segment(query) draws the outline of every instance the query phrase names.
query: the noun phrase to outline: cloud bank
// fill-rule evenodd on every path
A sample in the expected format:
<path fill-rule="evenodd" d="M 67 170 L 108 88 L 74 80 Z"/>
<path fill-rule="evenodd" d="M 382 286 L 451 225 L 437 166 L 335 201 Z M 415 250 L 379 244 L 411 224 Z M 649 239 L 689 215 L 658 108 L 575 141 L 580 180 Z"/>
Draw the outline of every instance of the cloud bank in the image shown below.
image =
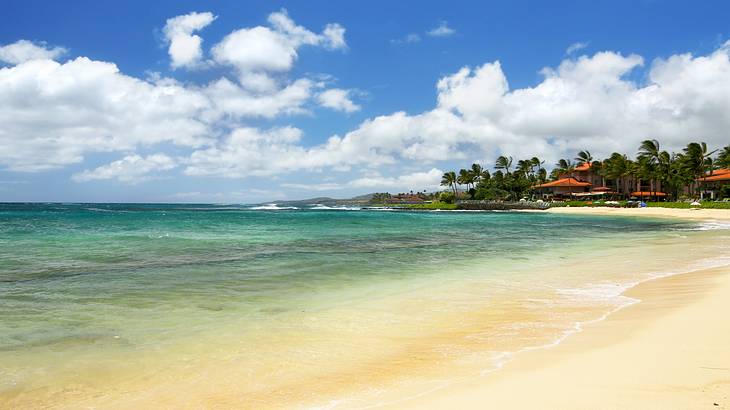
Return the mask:
<path fill-rule="evenodd" d="M 233 30 L 206 52 L 198 32 L 217 18 L 210 12 L 193 13 L 168 19 L 164 31 L 169 43 L 170 65 L 179 69 L 214 65 L 227 73 L 204 84 L 186 84 L 161 75 L 139 78 L 122 73 L 115 64 L 80 56 L 64 62 L 55 61 L 67 51 L 21 40 L 0 48 L 0 59 L 7 64 L 0 73 L 0 168 L 20 172 L 41 172 L 80 163 L 91 153 L 120 153 L 121 159 L 74 175 L 78 182 L 108 180 L 135 183 L 176 170 L 186 177 L 241 178 L 299 173 L 348 172 L 344 182 L 320 182 L 319 187 L 408 188 L 408 184 L 434 188 L 441 163 L 480 160 L 488 165 L 502 152 L 517 158 L 538 155 L 550 163 L 588 147 L 596 156 L 634 149 L 643 138 L 658 138 L 666 149 L 679 150 L 691 139 L 705 141 L 715 147 L 726 145 L 730 119 L 730 41 L 706 55 L 677 54 L 647 62 L 639 55 L 606 51 L 576 57 L 577 48 L 557 66 L 543 68 L 541 81 L 531 87 L 512 89 L 499 61 L 490 61 L 475 67 L 464 67 L 435 81 L 437 96 L 431 109 L 418 113 L 392 112 L 366 119 L 349 131 L 329 136 L 324 143 L 312 144 L 304 130 L 287 124 L 287 116 L 311 114 L 318 106 L 348 114 L 361 109 L 347 88 L 327 88 L 326 81 L 310 78 L 288 78 L 303 46 L 331 50 L 346 50 L 345 27 L 330 22 L 318 33 L 295 23 L 285 10 L 270 14 L 266 25 Z M 161 150 L 171 146 L 176 147 L 174 158 Z M 381 174 L 386 169 L 400 173 L 398 177 Z M 445 24 L 436 28 L 443 33 L 451 29 Z M 145 156 L 136 152 L 159 152 Z"/>

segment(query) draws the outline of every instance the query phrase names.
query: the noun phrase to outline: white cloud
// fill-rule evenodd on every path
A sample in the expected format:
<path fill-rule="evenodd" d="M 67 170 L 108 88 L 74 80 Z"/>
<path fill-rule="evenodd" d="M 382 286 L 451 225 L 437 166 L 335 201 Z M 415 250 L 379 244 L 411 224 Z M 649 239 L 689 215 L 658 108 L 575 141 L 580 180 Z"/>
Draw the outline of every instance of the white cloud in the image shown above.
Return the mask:
<path fill-rule="evenodd" d="M 302 130 L 292 127 L 275 128 L 267 131 L 262 131 L 255 128 L 247 127 L 236 129 L 218 145 L 193 152 L 184 174 L 198 176 L 214 176 L 230 178 L 240 178 L 250 176 L 270 175 L 302 169 L 307 167 L 306 160 L 306 150 L 299 145 L 302 134 Z M 316 166 L 312 161 L 312 169 Z"/>
<path fill-rule="evenodd" d="M 219 43 L 214 46 L 212 50 L 213 57 L 218 64 L 233 66 L 238 70 L 242 85 L 254 91 L 266 91 L 273 89 L 274 81 L 268 73 L 281 73 L 289 71 L 298 57 L 297 49 L 305 45 L 323 47 L 330 50 L 343 49 L 347 47 L 344 37 L 345 29 L 338 24 L 328 24 L 320 35 L 294 23 L 285 10 L 270 14 L 268 20 L 271 27 L 258 26 L 251 28 L 242 28 L 229 34 Z"/>
<path fill-rule="evenodd" d="M 257 95 L 224 78 L 212 83 L 203 89 L 204 94 L 210 98 L 211 102 L 210 121 L 216 121 L 228 117 L 235 119 L 239 119 L 243 117 L 256 117 L 273 118 L 281 114 L 295 114 L 305 112 L 303 105 L 309 100 L 313 83 L 307 79 L 300 79 L 279 90 L 275 90 L 268 94 Z"/>
<path fill-rule="evenodd" d="M 348 90 L 333 88 L 334 89 L 329 89 L 322 92 L 317 95 L 317 99 L 320 105 L 338 111 L 350 113 L 358 111 L 362 108 L 353 102 L 350 97 L 352 91 Z"/>
<path fill-rule="evenodd" d="M 564 61 L 556 68 L 542 69 L 544 79 L 534 87 L 511 90 L 499 62 L 488 63 L 474 69 L 466 67 L 440 80 L 437 85 L 438 95 L 436 108 L 414 115 L 398 112 L 367 120 L 343 136 L 333 136 L 326 143 L 306 148 L 298 138 L 281 142 L 253 129 L 255 143 L 242 144 L 231 138 L 215 149 L 195 153 L 193 158 L 204 159 L 204 172 L 189 168 L 189 174 L 240 177 L 326 169 L 347 170 L 352 168 L 375 169 L 384 165 L 404 165 L 484 158 L 489 166 L 496 155 L 506 153 L 517 158 L 538 155 L 551 163 L 561 156 L 573 156 L 578 149 L 590 149 L 596 156 L 607 156 L 613 151 L 632 152 L 644 138 L 658 138 L 666 149 L 678 151 L 690 140 L 700 138 L 715 147 L 728 144 L 726 131 L 730 125 L 730 88 L 723 86 L 730 83 L 730 44 L 706 56 L 678 55 L 651 63 L 646 84 L 636 83 L 627 76 L 645 63 L 640 56 L 605 52 Z"/>
<path fill-rule="evenodd" d="M 434 37 L 447 37 L 455 34 L 455 30 L 448 26 L 448 24 L 446 21 L 442 21 L 438 26 L 434 28 L 427 32 L 427 35 Z"/>
<path fill-rule="evenodd" d="M 114 64 L 80 57 L 62 64 L 49 60 L 33 60 L 15 66 L 0 69 L 0 137 L 0 166 L 17 171 L 39 171 L 54 168 L 81 161 L 86 153 L 130 150 L 139 145 L 147 146 L 165 142 L 194 147 L 205 143 L 214 135 L 209 124 L 202 119 L 202 114 L 211 110 L 211 103 L 205 95 L 166 78 L 153 83 L 121 74 Z"/>
<path fill-rule="evenodd" d="M 73 175 L 72 179 L 77 182 L 86 182 L 94 180 L 101 180 L 116 179 L 121 182 L 128 183 L 137 183 L 152 178 L 149 174 L 151 173 L 171 170 L 177 166 L 175 160 L 164 154 L 155 154 L 144 157 L 137 155 L 129 155 L 120 160 L 98 167 L 93 170 L 86 170 L 80 173 Z"/>
<path fill-rule="evenodd" d="M 578 149 L 590 149 L 597 157 L 618 150 L 630 153 L 645 138 L 658 138 L 665 149 L 679 150 L 691 139 L 702 139 L 714 147 L 726 144 L 730 124 L 730 42 L 707 55 L 680 54 L 651 62 L 641 76 L 631 75 L 646 64 L 640 56 L 606 52 L 564 60 L 559 66 L 542 70 L 543 79 L 532 87 L 512 89 L 498 60 L 475 67 L 466 67 L 437 81 L 437 98 L 432 109 L 413 114 L 400 111 L 367 119 L 352 130 L 317 144 L 307 143 L 301 130 L 278 123 L 253 126 L 247 119 L 274 119 L 281 115 L 307 113 L 314 94 L 318 102 L 347 111 L 355 105 L 347 95 L 317 91 L 322 86 L 307 78 L 290 81 L 277 77 L 288 71 L 296 58 L 297 43 L 337 48 L 337 35 L 317 34 L 293 23 L 285 13 L 273 13 L 269 27 L 260 27 L 286 43 L 282 50 L 295 50 L 280 66 L 255 63 L 242 72 L 234 65 L 240 83 L 222 77 L 205 85 L 184 85 L 166 77 L 143 80 L 122 74 L 114 64 L 81 57 L 62 64 L 48 59 L 32 59 L 0 70 L 0 167 L 15 171 L 41 171 L 79 162 L 93 152 L 128 152 L 173 143 L 191 154 L 179 162 L 187 175 L 237 178 L 311 171 L 367 171 L 371 173 L 346 187 L 380 184 L 414 183 L 372 173 L 386 165 L 402 169 L 441 167 L 438 162 L 482 158 L 489 162 L 501 152 L 517 158 L 538 155 L 550 163 L 562 156 L 573 156 Z M 124 159 L 78 175 L 76 179 L 97 179 L 102 175 L 124 180 L 112 173 L 134 161 Z M 135 178 L 142 179 L 155 168 Z"/>
<path fill-rule="evenodd" d="M 66 49 L 62 47 L 58 47 L 48 48 L 45 43 L 36 43 L 26 40 L 18 40 L 20 41 L 0 47 L 0 62 L 15 65 L 23 63 L 30 60 L 49 59 L 53 60 L 67 53 Z"/>
<path fill-rule="evenodd" d="M 588 46 L 588 42 L 575 42 L 568 47 L 565 52 L 566 55 L 570 55 L 576 52 L 584 49 Z"/>
<path fill-rule="evenodd" d="M 441 178 L 444 172 L 438 168 L 433 168 L 426 172 L 416 172 L 402 175 L 395 177 L 386 177 L 378 175 L 365 177 L 350 181 L 349 185 L 359 188 L 382 188 L 408 190 L 414 190 L 419 191 L 424 189 L 431 190 L 439 189 Z"/>
<path fill-rule="evenodd" d="M 192 11 L 191 13 L 174 17 L 167 20 L 163 31 L 166 39 L 169 44 L 168 52 L 171 59 L 171 64 L 173 68 L 186 67 L 190 67 L 200 63 L 202 56 L 202 38 L 194 33 L 201 30 L 213 22 L 217 17 L 209 12 L 198 13 Z"/>

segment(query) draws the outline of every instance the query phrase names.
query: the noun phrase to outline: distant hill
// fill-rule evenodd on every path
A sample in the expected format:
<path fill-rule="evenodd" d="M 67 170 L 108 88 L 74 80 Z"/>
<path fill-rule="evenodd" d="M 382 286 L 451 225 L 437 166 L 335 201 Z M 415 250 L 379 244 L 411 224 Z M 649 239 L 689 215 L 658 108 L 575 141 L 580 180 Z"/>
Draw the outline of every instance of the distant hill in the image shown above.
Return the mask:
<path fill-rule="evenodd" d="M 281 200 L 273 201 L 273 203 L 283 206 L 293 206 L 298 207 L 315 204 L 319 204 L 327 206 L 348 205 L 361 205 L 368 204 L 372 199 L 374 194 L 370 193 L 371 194 L 360 195 L 352 198 L 342 199 L 338 199 L 327 197 L 320 197 L 298 200 Z"/>

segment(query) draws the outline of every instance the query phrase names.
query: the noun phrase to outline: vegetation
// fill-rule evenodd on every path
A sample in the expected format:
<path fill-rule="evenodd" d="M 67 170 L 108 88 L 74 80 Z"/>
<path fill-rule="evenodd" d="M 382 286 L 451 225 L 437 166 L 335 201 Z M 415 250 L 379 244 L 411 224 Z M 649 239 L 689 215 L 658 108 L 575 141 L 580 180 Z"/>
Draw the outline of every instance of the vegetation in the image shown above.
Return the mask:
<path fill-rule="evenodd" d="M 704 142 L 691 142 L 679 153 L 664 151 L 657 140 L 647 139 L 640 144 L 634 159 L 625 154 L 615 152 L 604 159 L 597 159 L 587 150 L 580 151 L 574 159 L 560 159 L 550 173 L 549 180 L 573 176 L 577 168 L 588 164 L 592 172 L 600 177 L 603 186 L 607 186 L 622 199 L 628 199 L 632 191 L 641 190 L 649 192 L 655 197 L 657 192 L 667 193 L 667 199 L 680 200 L 699 197 L 700 185 L 696 180 L 720 168 L 730 168 L 730 145 L 718 150 L 710 151 Z M 537 198 L 537 193 L 533 187 L 546 182 L 548 178 L 543 161 L 536 157 L 515 161 L 511 156 L 499 156 L 494 165 L 495 172 L 491 174 L 479 164 L 473 164 L 470 168 L 446 172 L 440 184 L 449 189 L 453 197 L 441 198 L 445 202 L 450 202 L 454 199 L 501 200 L 518 200 L 522 198 Z M 719 189 L 718 193 L 723 197 L 730 197 L 730 185 Z"/>
<path fill-rule="evenodd" d="M 431 203 L 413 204 L 401 204 L 392 206 L 395 208 L 407 209 L 422 210 L 453 210 L 457 209 L 457 205 L 455 203 L 435 202 L 429 202 Z"/>

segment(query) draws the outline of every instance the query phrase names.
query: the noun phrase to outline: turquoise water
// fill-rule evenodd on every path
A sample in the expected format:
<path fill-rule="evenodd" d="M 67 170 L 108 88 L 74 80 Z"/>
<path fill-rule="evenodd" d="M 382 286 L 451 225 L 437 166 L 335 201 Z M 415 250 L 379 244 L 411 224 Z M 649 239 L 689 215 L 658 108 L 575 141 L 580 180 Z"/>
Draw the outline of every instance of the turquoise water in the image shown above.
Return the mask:
<path fill-rule="evenodd" d="M 116 373 L 109 383 L 126 382 L 126 372 L 153 378 L 171 370 L 185 355 L 188 370 L 203 361 L 200 357 L 242 361 L 249 369 L 270 369 L 283 362 L 296 364 L 301 350 L 325 360 L 333 349 L 330 342 L 353 337 L 352 331 L 337 326 L 356 316 L 358 329 L 372 335 L 393 331 L 381 327 L 383 319 L 405 324 L 398 314 L 414 317 L 433 306 L 447 306 L 451 313 L 468 302 L 471 309 L 521 289 L 539 292 L 534 283 L 549 283 L 551 289 L 597 284 L 572 270 L 564 276 L 548 267 L 575 261 L 578 255 L 611 258 L 623 246 L 628 256 L 645 242 L 655 245 L 694 233 L 695 224 L 640 218 L 587 217 L 539 213 L 487 213 L 397 212 L 325 209 L 257 210 L 247 206 L 114 204 L 0 204 L 0 396 L 22 401 L 24 397 L 56 394 L 74 383 L 84 395 L 105 390 L 90 381 L 99 374 Z M 315 312 L 319 327 L 303 327 Z M 429 299 L 430 295 L 452 287 L 451 293 Z M 472 283 L 471 289 L 457 290 L 460 283 Z M 660 269 L 660 260 L 646 270 Z M 402 328 L 412 335 L 417 330 Z"/>

